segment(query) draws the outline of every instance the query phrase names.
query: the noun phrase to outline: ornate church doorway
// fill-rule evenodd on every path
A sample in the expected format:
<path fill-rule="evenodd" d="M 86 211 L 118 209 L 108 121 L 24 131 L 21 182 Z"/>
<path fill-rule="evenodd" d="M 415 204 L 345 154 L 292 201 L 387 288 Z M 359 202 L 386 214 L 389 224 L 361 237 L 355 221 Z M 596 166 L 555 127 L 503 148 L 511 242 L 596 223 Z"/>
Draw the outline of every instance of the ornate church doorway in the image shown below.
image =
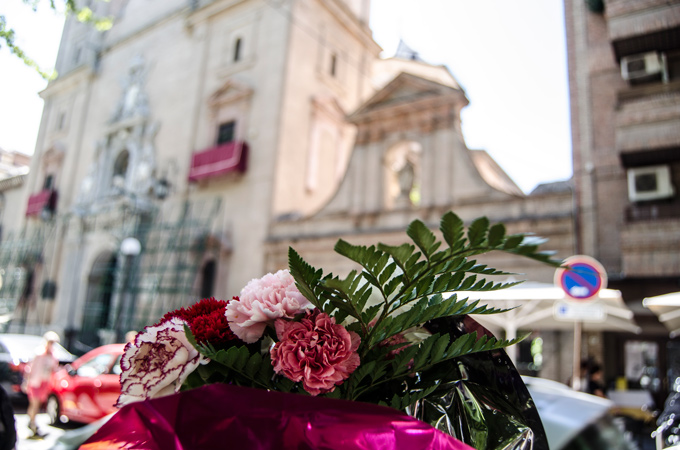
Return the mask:
<path fill-rule="evenodd" d="M 117 255 L 111 252 L 103 252 L 96 259 L 88 277 L 88 284 L 81 331 L 80 340 L 75 345 L 84 347 L 75 350 L 85 351 L 101 345 L 100 330 L 106 327 L 111 310 L 112 296 L 115 286 L 117 263 Z"/>

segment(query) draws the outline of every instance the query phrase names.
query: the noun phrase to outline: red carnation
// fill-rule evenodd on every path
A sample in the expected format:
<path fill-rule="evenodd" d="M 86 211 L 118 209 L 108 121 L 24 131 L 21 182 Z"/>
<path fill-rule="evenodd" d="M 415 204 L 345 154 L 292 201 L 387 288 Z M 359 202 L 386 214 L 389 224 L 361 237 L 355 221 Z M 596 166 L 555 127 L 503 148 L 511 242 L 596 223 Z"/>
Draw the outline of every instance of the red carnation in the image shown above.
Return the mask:
<path fill-rule="evenodd" d="M 181 308 L 177 310 L 166 313 L 162 320 L 174 318 L 179 318 L 183 320 L 187 323 L 197 342 L 208 342 L 216 348 L 225 348 L 236 343 L 240 343 L 240 340 L 234 335 L 229 326 L 225 315 L 226 307 L 229 302 L 227 301 L 211 298 L 202 300 L 187 308 Z M 233 298 L 238 301 L 238 296 Z"/>

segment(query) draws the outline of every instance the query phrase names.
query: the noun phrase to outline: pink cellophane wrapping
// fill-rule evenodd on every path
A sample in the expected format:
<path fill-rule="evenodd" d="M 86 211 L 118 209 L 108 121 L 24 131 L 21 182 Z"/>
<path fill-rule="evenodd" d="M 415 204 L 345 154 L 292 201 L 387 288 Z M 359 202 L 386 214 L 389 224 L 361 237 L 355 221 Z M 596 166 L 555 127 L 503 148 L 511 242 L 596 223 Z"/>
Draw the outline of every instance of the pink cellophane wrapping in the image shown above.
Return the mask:
<path fill-rule="evenodd" d="M 80 448 L 84 450 L 114 449 L 177 450 L 237 449 L 242 450 L 348 450 L 352 449 L 361 450 L 472 450 L 467 445 L 425 423 L 392 409 L 370 404 L 282 393 L 222 384 L 214 384 L 166 397 L 126 405 Z"/>

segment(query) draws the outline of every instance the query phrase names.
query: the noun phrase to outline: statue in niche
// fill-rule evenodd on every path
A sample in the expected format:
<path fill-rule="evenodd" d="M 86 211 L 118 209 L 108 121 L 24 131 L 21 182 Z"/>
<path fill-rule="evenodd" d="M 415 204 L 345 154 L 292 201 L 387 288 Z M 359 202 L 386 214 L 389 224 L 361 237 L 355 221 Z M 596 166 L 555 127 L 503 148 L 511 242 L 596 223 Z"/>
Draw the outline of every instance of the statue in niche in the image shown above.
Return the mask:
<path fill-rule="evenodd" d="M 113 113 L 111 121 L 115 122 L 133 117 L 148 117 L 148 102 L 142 88 L 144 79 L 147 71 L 144 67 L 144 59 L 140 56 L 136 56 L 132 61 L 127 75 L 121 83 L 123 89 L 123 93 Z"/>
<path fill-rule="evenodd" d="M 153 187 L 154 181 L 152 176 L 156 170 L 154 141 L 160 127 L 158 123 L 154 123 L 146 127 L 139 127 L 141 132 L 140 137 L 136 142 L 138 143 L 136 156 L 133 162 L 132 173 L 132 189 L 137 193 L 143 195 L 149 194 Z"/>
<path fill-rule="evenodd" d="M 83 178 L 80 184 L 76 203 L 80 205 L 85 205 L 91 203 L 96 196 L 97 188 L 96 182 L 102 179 L 99 169 L 101 165 L 101 161 L 106 145 L 106 139 L 100 139 L 96 141 L 93 160 L 88 169 L 87 175 Z"/>
<path fill-rule="evenodd" d="M 411 162 L 406 159 L 403 167 L 398 171 L 397 175 L 399 183 L 400 191 L 399 195 L 398 200 L 403 198 L 410 199 L 410 194 L 414 186 L 414 179 L 415 173 L 414 168 Z"/>
<path fill-rule="evenodd" d="M 386 188 L 387 195 L 386 204 L 388 208 L 411 206 L 418 202 L 417 193 L 418 188 L 417 177 L 417 170 L 420 161 L 421 145 L 415 142 L 399 143 L 390 149 L 387 154 L 385 162 L 387 167 Z"/>

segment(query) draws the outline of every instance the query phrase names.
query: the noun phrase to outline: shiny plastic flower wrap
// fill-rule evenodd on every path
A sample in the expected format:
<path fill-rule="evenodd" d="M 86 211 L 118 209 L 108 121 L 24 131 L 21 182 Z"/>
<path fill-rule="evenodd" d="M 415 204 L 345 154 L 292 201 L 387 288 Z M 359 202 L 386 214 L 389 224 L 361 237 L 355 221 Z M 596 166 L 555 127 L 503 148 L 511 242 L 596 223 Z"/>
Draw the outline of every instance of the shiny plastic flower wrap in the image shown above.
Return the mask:
<path fill-rule="evenodd" d="M 340 239 L 334 250 L 362 267 L 342 279 L 312 267 L 290 248 L 288 269 L 251 281 L 230 301 L 206 299 L 190 307 L 170 312 L 157 324 L 146 328 L 126 347 L 122 362 L 120 412 L 89 441 L 89 449 L 115 441 L 131 443 L 127 448 L 174 448 L 179 449 L 218 448 L 220 442 L 241 442 L 232 448 L 314 448 L 335 449 L 466 448 L 464 443 L 478 449 L 547 449 L 544 433 L 529 394 L 503 349 L 519 340 L 498 340 L 467 316 L 503 312 L 456 296 L 457 291 L 494 290 L 509 287 L 517 283 L 496 283 L 481 277 L 508 274 L 478 263 L 471 257 L 492 251 L 504 251 L 558 266 L 549 253 L 538 251 L 537 239 L 521 235 L 506 235 L 503 224 L 491 226 L 486 218 L 476 220 L 467 228 L 454 213 L 446 213 L 440 222 L 441 243 L 422 221 L 413 221 L 406 230 L 412 242 L 397 246 L 354 246 Z M 257 388 L 261 391 L 244 390 L 239 387 Z"/>
<path fill-rule="evenodd" d="M 469 446 L 419 420 L 392 409 L 375 405 L 352 402 L 267 391 L 224 384 L 213 384 L 177 394 L 126 405 L 93 436 L 80 450 L 119 449 L 159 450 L 257 449 L 262 450 L 370 450 L 374 449 L 407 450 L 472 450 Z"/>

